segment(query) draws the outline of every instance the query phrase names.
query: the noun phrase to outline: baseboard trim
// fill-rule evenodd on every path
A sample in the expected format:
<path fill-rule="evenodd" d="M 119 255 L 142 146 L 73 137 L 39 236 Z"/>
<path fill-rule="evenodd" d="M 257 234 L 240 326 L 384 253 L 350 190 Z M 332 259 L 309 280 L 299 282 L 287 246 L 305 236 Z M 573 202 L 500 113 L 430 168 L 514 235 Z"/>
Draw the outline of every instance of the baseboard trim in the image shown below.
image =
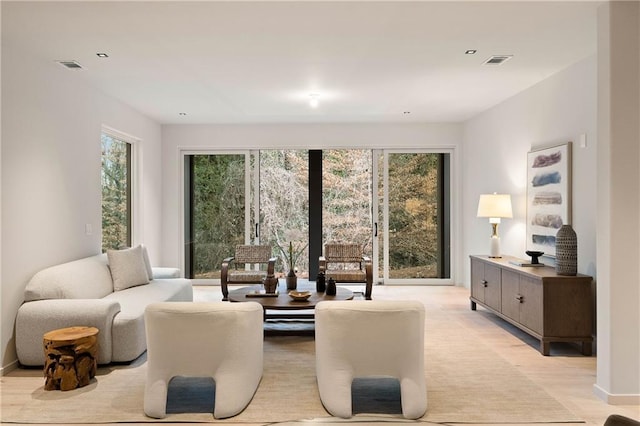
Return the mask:
<path fill-rule="evenodd" d="M 18 368 L 18 360 L 14 360 L 14 361 L 10 363 L 6 366 L 2 367 L 0 367 L 0 377 L 5 375 L 14 370 Z"/>
<path fill-rule="evenodd" d="M 640 405 L 640 394 L 612 394 L 606 391 L 596 384 L 594 384 L 593 387 L 595 395 L 599 398 L 605 402 L 610 405 Z"/>

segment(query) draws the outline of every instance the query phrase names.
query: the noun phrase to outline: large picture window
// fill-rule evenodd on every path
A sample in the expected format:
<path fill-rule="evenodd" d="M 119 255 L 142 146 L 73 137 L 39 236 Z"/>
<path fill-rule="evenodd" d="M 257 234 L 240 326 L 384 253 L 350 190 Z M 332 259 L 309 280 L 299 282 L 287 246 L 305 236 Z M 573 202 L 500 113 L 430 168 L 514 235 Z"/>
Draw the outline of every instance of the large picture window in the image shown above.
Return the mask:
<path fill-rule="evenodd" d="M 329 242 L 359 243 L 366 254 L 374 259 L 374 280 L 388 284 L 451 284 L 450 239 L 450 153 L 359 149 L 330 149 L 317 151 L 299 150 L 262 150 L 239 152 L 184 153 L 185 199 L 185 268 L 188 278 L 218 282 L 223 258 L 233 255 L 236 244 L 268 244 L 276 258 L 276 275 L 282 277 L 289 269 L 286 253 L 290 244 L 296 255 L 295 268 L 299 277 L 314 280 L 322 247 Z"/>
<path fill-rule="evenodd" d="M 109 249 L 118 249 L 131 246 L 132 238 L 132 156 L 131 143 L 105 132 L 101 134 L 102 157 L 101 182 L 102 190 L 102 251 L 104 252 Z"/>

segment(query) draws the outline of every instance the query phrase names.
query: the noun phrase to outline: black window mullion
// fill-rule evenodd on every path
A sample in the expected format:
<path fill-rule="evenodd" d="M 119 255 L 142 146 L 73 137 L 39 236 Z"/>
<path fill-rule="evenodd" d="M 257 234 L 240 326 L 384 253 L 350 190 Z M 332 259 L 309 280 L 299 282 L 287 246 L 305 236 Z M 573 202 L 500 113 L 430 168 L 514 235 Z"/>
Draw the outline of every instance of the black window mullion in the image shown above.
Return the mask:
<path fill-rule="evenodd" d="M 319 258 L 322 254 L 322 226 L 323 228 L 322 217 L 323 210 L 322 201 L 323 190 L 322 181 L 322 159 L 323 155 L 322 150 L 309 150 L 309 236 L 309 280 L 315 280 L 319 269 Z"/>

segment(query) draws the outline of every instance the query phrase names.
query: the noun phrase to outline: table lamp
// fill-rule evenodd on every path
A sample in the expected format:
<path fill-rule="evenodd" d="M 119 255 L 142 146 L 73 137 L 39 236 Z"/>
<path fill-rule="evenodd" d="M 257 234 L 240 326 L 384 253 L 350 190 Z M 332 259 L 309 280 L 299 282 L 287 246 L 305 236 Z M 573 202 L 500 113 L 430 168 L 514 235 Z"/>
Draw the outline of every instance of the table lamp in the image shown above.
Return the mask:
<path fill-rule="evenodd" d="M 500 194 L 494 193 L 492 194 L 484 194 L 480 195 L 477 213 L 477 217 L 487 217 L 492 227 L 492 233 L 490 239 L 490 257 L 495 258 L 500 258 L 500 238 L 498 234 L 498 226 L 502 218 L 513 218 L 512 213 L 511 196 L 508 194 Z"/>

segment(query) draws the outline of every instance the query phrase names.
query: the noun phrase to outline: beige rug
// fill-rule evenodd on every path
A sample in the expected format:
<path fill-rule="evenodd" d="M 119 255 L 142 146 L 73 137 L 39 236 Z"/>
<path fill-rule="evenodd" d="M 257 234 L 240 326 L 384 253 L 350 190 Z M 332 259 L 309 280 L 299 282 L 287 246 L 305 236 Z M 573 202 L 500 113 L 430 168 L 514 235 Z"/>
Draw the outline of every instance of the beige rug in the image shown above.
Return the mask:
<path fill-rule="evenodd" d="M 557 423 L 582 421 L 484 344 L 481 339 L 447 316 L 427 312 L 425 353 L 428 394 L 428 412 L 420 421 L 439 423 Z M 69 392 L 43 391 L 41 373 L 37 370 L 18 370 L 10 374 L 12 386 L 8 389 L 3 380 L 2 395 L 2 421 L 10 423 L 62 423 L 159 422 L 145 416 L 142 410 L 146 365 L 144 356 L 130 365 L 100 368 L 96 380 L 86 387 Z M 324 423 L 332 420 L 320 402 L 315 377 L 314 340 L 308 336 L 273 336 L 265 338 L 264 374 L 257 392 L 249 406 L 238 416 L 219 422 L 264 424 L 315 419 Z M 399 405 L 397 391 L 388 387 L 381 391 L 381 398 L 366 396 L 364 406 L 361 399 L 355 398 L 354 409 L 358 414 L 353 420 L 398 421 L 402 418 L 397 409 Z M 217 422 L 210 413 L 175 413 L 168 416 L 164 421 L 175 422 Z M 390 410 L 390 414 L 379 414 L 381 408 Z"/>

